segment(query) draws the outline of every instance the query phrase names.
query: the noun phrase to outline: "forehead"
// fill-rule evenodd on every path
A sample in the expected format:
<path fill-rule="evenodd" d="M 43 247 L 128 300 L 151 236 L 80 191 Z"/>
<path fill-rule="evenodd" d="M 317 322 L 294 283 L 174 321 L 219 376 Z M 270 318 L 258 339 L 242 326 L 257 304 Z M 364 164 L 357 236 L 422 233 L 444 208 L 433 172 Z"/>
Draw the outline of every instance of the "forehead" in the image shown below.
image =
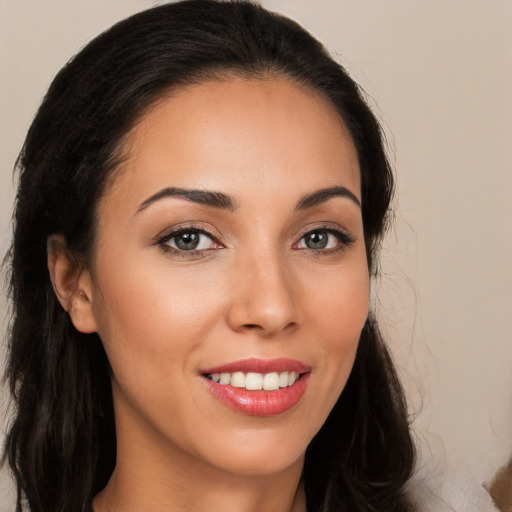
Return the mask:
<path fill-rule="evenodd" d="M 283 181 L 287 182 L 290 193 L 308 193 L 310 189 L 338 185 L 348 186 L 360 198 L 360 180 L 357 154 L 351 137 L 343 121 L 329 101 L 312 89 L 283 78 L 263 78 L 259 79 L 231 78 L 181 87 L 163 96 L 144 113 L 125 139 L 124 148 L 125 158 L 113 188 L 121 187 L 125 198 L 148 196 L 159 187 L 176 186 L 221 190 L 236 196 L 244 191 L 268 193 L 278 191 L 282 194 Z"/>

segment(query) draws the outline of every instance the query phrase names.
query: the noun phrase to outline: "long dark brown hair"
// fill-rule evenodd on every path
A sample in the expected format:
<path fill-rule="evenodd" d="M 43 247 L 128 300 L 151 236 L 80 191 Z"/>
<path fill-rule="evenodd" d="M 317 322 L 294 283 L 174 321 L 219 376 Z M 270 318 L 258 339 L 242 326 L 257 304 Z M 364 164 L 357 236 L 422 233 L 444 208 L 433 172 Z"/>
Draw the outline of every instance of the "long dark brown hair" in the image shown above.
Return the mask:
<path fill-rule="evenodd" d="M 389 207 L 393 192 L 393 177 L 385 152 L 381 130 L 359 88 L 342 67 L 330 57 L 321 44 L 296 23 L 250 2 L 193 0 L 154 7 L 122 21 L 92 41 L 65 66 L 55 78 L 31 126 L 18 161 L 19 183 L 14 218 L 14 240 L 8 256 L 13 317 L 10 325 L 7 376 L 16 410 L 7 435 L 4 455 L 14 474 L 18 488 L 17 512 L 78 512 L 106 485 L 116 463 L 116 447 L 109 365 L 98 335 L 78 333 L 55 296 L 47 268 L 47 238 L 54 233 L 63 234 L 72 257 L 87 262 L 94 242 L 96 205 L 116 169 L 121 141 L 143 112 L 166 92 L 182 85 L 232 75 L 253 77 L 280 76 L 304 85 L 326 98 L 341 115 L 355 143 L 361 171 L 362 213 L 370 273 L 377 273 L 376 255 L 387 224 Z M 404 489 L 415 462 L 404 395 L 390 357 L 374 320 L 370 315 L 362 332 L 354 368 L 343 392 L 328 419 L 307 450 L 303 476 L 309 512 L 406 511 L 414 510 Z"/>

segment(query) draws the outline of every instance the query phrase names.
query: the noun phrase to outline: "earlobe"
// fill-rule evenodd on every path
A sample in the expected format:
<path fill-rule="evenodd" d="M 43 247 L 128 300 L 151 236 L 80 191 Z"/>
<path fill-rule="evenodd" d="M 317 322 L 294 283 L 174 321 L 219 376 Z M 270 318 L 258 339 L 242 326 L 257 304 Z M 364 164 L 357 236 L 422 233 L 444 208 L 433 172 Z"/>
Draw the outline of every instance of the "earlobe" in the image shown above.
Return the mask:
<path fill-rule="evenodd" d="M 76 329 L 84 333 L 91 333 L 97 331 L 96 321 L 93 309 L 92 284 L 89 270 L 75 260 L 69 252 L 65 239 L 62 235 L 54 234 L 47 238 L 47 260 L 50 276 L 55 293 L 62 306 L 68 313 Z"/>

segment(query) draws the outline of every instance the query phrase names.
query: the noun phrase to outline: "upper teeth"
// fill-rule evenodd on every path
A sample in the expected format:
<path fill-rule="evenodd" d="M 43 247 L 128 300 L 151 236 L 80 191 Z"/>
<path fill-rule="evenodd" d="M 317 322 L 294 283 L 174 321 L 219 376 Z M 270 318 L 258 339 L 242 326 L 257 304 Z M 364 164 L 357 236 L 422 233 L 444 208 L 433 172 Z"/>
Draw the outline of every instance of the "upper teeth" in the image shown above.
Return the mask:
<path fill-rule="evenodd" d="M 293 371 L 285 371 L 280 373 L 276 372 L 265 374 L 250 372 L 246 374 L 242 372 L 224 373 L 214 373 L 208 376 L 213 380 L 218 383 L 251 390 L 275 390 L 293 385 L 300 375 Z"/>

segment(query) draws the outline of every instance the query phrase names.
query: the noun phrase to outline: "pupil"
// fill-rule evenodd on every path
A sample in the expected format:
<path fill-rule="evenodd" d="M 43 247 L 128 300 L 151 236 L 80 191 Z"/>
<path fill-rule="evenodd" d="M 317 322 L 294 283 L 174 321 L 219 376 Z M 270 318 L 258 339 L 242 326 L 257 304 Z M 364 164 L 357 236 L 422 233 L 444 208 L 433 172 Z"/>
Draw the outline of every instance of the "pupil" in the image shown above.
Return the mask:
<path fill-rule="evenodd" d="M 327 233 L 323 232 L 317 232 L 309 234 L 306 238 L 306 244 L 308 248 L 315 249 L 321 249 L 326 247 L 328 239 Z"/>
<path fill-rule="evenodd" d="M 183 233 L 179 235 L 176 240 L 176 245 L 179 249 L 186 250 L 193 250 L 198 246 L 200 237 L 198 233 L 190 232 L 186 232 L 188 233 Z"/>

